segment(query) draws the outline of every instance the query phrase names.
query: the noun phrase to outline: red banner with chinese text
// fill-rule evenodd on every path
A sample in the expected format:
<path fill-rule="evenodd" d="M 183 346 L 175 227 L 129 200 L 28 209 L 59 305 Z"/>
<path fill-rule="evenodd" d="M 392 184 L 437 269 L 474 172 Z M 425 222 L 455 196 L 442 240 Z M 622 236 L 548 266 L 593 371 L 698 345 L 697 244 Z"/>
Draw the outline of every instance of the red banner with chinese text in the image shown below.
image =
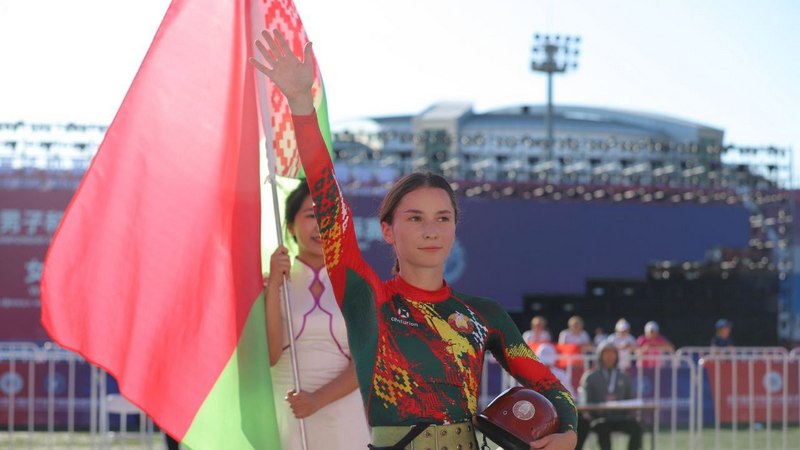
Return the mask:
<path fill-rule="evenodd" d="M 0 340 L 31 341 L 44 341 L 49 339 L 40 323 L 40 307 L 39 288 L 42 266 L 49 243 L 74 192 L 70 190 L 22 189 L 3 189 L 0 201 L 0 267 Z"/>

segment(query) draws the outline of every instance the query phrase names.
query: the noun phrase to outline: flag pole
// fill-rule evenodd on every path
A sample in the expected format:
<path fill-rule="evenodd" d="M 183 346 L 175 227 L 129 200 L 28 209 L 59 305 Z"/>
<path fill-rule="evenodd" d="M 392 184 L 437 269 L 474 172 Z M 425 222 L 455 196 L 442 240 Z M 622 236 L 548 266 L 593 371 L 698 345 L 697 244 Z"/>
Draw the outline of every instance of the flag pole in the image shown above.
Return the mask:
<path fill-rule="evenodd" d="M 251 68 L 255 74 L 257 82 L 258 107 L 261 119 L 261 128 L 264 132 L 268 171 L 268 181 L 271 186 L 271 192 L 278 247 L 284 245 L 276 177 L 277 167 L 275 152 L 273 145 L 270 121 L 269 100 L 266 92 L 265 77 L 256 70 Z M 282 299 L 286 316 L 286 322 L 289 335 L 289 343 L 295 392 L 299 393 L 301 389 L 301 383 L 298 365 L 292 314 L 290 290 L 287 276 L 283 275 Z M 250 4 L 251 32 L 251 42 L 255 42 L 258 38 L 259 31 L 264 25 L 258 20 L 264 14 L 254 14 L 254 11 L 260 11 L 260 1 L 252 0 Z M 307 436 L 304 418 L 299 418 L 302 448 L 304 450 L 308 450 Z"/>
<path fill-rule="evenodd" d="M 289 336 L 290 351 L 295 392 L 299 393 L 301 390 L 301 383 L 297 359 L 297 353 L 296 349 L 289 286 L 287 277 L 284 273 L 283 280 L 282 298 L 286 315 L 286 319 Z M 271 145 L 266 145 L 267 151 L 269 170 L 269 181 L 271 188 L 278 246 L 283 246 L 283 240 L 279 207 L 279 202 L 277 190 L 277 182 L 275 174 L 276 169 L 274 152 Z M 304 418 L 299 419 L 301 433 L 302 449 L 308 450 L 306 431 Z"/>
<path fill-rule="evenodd" d="M 290 289 L 287 277 L 284 273 L 283 280 L 282 298 L 287 321 L 286 322 L 289 335 L 289 343 L 295 392 L 299 393 L 301 390 L 301 383 L 297 360 L 297 354 L 295 342 L 295 334 L 293 324 Z M 269 169 L 268 182 L 270 183 L 278 246 L 284 245 L 277 187 L 275 154 L 269 138 L 267 138 L 265 147 L 267 156 Z M 299 419 L 301 433 L 302 447 L 304 450 L 308 449 L 304 418 Z M 265 98 L 262 91 L 264 82 L 262 76 L 259 85 L 259 96 L 261 100 Z"/>

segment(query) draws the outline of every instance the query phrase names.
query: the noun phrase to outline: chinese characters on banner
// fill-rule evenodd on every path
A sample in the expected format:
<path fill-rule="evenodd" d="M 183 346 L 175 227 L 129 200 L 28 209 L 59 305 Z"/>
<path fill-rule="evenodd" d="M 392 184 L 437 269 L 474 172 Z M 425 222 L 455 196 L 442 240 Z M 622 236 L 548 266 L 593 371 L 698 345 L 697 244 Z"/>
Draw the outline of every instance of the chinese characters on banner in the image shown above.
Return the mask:
<path fill-rule="evenodd" d="M 2 270 L 0 270 L 0 340 L 33 341 L 44 341 L 49 339 L 40 324 L 40 310 L 39 287 L 43 262 L 51 239 L 73 194 L 71 190 L 4 189 L 0 202 L 0 254 L 2 254 Z"/>

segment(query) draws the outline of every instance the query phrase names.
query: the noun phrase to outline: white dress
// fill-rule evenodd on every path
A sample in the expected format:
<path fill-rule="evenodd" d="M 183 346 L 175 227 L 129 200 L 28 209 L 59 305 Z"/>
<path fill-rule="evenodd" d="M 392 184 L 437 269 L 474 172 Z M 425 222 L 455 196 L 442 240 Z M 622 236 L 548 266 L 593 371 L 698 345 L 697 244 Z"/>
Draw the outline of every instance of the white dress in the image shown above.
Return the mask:
<path fill-rule="evenodd" d="M 312 392 L 336 378 L 351 361 L 344 320 L 333 293 L 327 271 L 323 267 L 318 273 L 298 259 L 294 260 L 289 283 L 293 314 L 292 315 L 301 385 L 303 391 Z M 362 398 L 357 388 L 344 397 L 324 407 L 305 419 L 308 450 L 339 450 L 366 449 L 370 439 Z M 283 450 L 302 450 L 300 427 L 284 397 L 286 393 L 294 387 L 287 329 L 284 338 L 284 350 L 279 360 L 271 369 L 273 387 L 278 424 Z M 317 300 L 312 294 L 311 287 L 318 279 L 324 289 Z M 283 302 L 281 298 L 281 309 L 283 313 Z"/>

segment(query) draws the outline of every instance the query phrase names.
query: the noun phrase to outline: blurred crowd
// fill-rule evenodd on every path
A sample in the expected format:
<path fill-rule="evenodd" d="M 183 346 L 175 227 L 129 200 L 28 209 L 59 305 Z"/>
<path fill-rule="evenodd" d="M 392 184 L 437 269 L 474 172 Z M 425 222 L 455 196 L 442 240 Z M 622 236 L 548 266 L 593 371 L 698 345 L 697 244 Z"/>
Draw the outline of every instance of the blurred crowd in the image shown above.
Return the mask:
<path fill-rule="evenodd" d="M 675 348 L 668 338 L 661 334 L 660 325 L 655 321 L 649 321 L 644 325 L 642 334 L 636 337 L 632 332 L 630 323 L 624 318 L 619 318 L 614 326 L 613 333 L 607 335 L 603 327 L 596 327 L 592 337 L 586 330 L 583 318 L 576 315 L 569 318 L 566 328 L 560 331 L 555 341 L 544 316 L 538 315 L 531 318 L 530 329 L 523 333 L 523 337 L 530 347 L 535 351 L 543 347 L 545 354 L 554 354 L 557 358 L 561 356 L 567 357 L 594 352 L 601 344 L 608 343 L 614 346 L 619 352 L 619 368 L 626 369 L 632 366 L 633 355 L 642 367 L 658 367 L 658 355 L 674 353 Z M 734 346 L 731 336 L 732 322 L 723 318 L 716 322 L 714 334 L 710 341 L 710 347 L 725 347 Z"/>
<path fill-rule="evenodd" d="M 579 407 L 578 441 L 576 449 L 580 450 L 590 433 L 595 432 L 601 450 L 611 449 L 611 432 L 621 432 L 629 435 L 628 450 L 640 450 L 642 443 L 642 428 L 638 418 L 629 410 L 605 410 L 586 406 L 629 400 L 635 397 L 629 369 L 636 367 L 646 370 L 658 369 L 666 359 L 662 356 L 675 353 L 675 348 L 669 339 L 662 335 L 657 321 L 649 321 L 644 325 L 642 334 L 636 337 L 632 334 L 630 323 L 624 318 L 618 319 L 611 334 L 605 334 L 603 327 L 595 327 L 593 337 L 585 330 L 584 319 L 576 315 L 569 318 L 566 328 L 558 333 L 558 338 L 554 342 L 545 317 L 538 315 L 531 319 L 530 329 L 523 333 L 523 338 L 535 352 L 542 363 L 548 366 L 553 373 L 577 400 Z M 711 347 L 732 347 L 731 330 L 733 325 L 728 319 L 719 319 L 715 325 L 715 331 L 710 342 Z M 596 358 L 595 363 L 583 370 L 564 370 L 584 365 L 583 357 L 592 353 Z"/>

